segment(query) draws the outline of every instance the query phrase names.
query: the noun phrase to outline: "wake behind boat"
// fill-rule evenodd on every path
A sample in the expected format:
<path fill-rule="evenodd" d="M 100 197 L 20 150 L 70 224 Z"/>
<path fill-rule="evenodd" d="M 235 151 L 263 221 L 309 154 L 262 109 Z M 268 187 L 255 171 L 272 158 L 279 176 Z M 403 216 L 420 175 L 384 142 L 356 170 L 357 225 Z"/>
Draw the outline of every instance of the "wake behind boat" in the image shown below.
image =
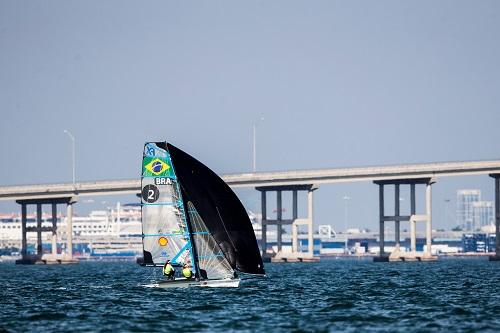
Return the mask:
<path fill-rule="evenodd" d="M 154 282 L 150 284 L 144 285 L 145 287 L 158 288 L 175 288 L 198 287 L 238 287 L 241 281 L 239 278 L 217 279 L 189 280 L 185 278 L 180 278 L 173 280 L 165 280 Z"/>
<path fill-rule="evenodd" d="M 235 194 L 224 181 L 208 168 L 194 158 L 167 142 L 145 143 L 143 155 L 141 186 L 141 198 L 143 234 L 143 265 L 150 267 L 163 267 L 168 260 L 173 267 L 188 269 L 193 278 L 179 277 L 155 281 L 145 286 L 162 288 L 181 287 L 238 287 L 240 282 L 237 272 L 264 276 L 265 272 L 254 232 L 245 209 Z"/>

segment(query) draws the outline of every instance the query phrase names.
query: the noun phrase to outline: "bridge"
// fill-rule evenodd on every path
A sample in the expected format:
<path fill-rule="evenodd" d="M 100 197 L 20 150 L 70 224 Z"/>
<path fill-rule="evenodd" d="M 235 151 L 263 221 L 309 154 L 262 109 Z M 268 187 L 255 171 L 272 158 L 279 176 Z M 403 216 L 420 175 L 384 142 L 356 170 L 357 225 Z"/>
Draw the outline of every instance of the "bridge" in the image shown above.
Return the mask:
<path fill-rule="evenodd" d="M 311 184 L 315 185 L 348 182 L 397 180 L 459 176 L 493 174 L 500 173 L 500 160 L 486 161 L 434 163 L 368 167 L 323 169 L 249 173 L 221 175 L 222 179 L 232 187 L 282 186 Z M 110 180 L 79 182 L 73 185 L 72 183 L 52 184 L 24 185 L 0 186 L 0 200 L 17 200 L 75 196 L 89 196 L 140 193 L 140 179 L 138 175 L 137 179 L 123 180 Z"/>
<path fill-rule="evenodd" d="M 297 235 L 299 226 L 304 225 L 308 226 L 309 244 L 307 255 L 298 253 L 296 236 L 293 241 L 292 250 L 297 256 L 284 255 L 282 260 L 313 260 L 312 231 L 313 191 L 323 184 L 370 181 L 379 186 L 379 199 L 380 255 L 377 260 L 433 260 L 430 250 L 431 246 L 432 230 L 431 218 L 432 212 L 431 185 L 442 177 L 478 175 L 489 175 L 495 179 L 496 256 L 492 259 L 500 259 L 500 160 L 451 162 L 382 166 L 285 171 L 231 174 L 221 176 L 230 187 L 254 187 L 261 193 L 263 237 L 262 244 L 265 250 L 267 226 L 273 225 L 277 227 L 278 256 L 275 260 L 280 260 L 281 244 L 281 225 L 292 225 L 292 235 Z M 137 179 L 119 180 L 91 181 L 74 183 L 0 186 L 0 200 L 16 200 L 22 207 L 23 220 L 26 219 L 26 205 L 33 204 L 37 205 L 37 211 L 41 211 L 41 204 L 52 204 L 54 214 L 56 214 L 55 205 L 65 202 L 68 206 L 68 219 L 71 220 L 71 206 L 80 196 L 90 196 L 141 193 L 139 176 Z M 399 226 L 401 221 L 409 221 L 411 230 L 415 230 L 415 223 L 421 221 L 426 222 L 427 246 L 427 253 L 410 256 L 397 252 L 388 256 L 384 251 L 384 222 L 395 221 L 396 245 L 399 244 Z M 293 195 L 293 219 L 284 221 L 281 216 L 281 195 L 283 191 L 291 191 Z M 410 213 L 402 215 L 399 210 L 399 196 L 400 186 L 410 186 L 411 204 Z M 415 210 L 415 188 L 418 184 L 426 186 L 426 214 L 417 214 Z M 395 211 L 393 215 L 386 215 L 384 207 L 384 186 L 395 186 Z M 304 219 L 297 219 L 297 191 L 308 191 L 308 217 Z M 268 219 L 266 211 L 266 192 L 277 191 L 277 215 L 275 219 Z M 48 231 L 40 227 L 27 231 Z M 23 245 L 25 245 L 25 231 L 23 228 Z M 414 247 L 411 252 L 416 252 Z"/>

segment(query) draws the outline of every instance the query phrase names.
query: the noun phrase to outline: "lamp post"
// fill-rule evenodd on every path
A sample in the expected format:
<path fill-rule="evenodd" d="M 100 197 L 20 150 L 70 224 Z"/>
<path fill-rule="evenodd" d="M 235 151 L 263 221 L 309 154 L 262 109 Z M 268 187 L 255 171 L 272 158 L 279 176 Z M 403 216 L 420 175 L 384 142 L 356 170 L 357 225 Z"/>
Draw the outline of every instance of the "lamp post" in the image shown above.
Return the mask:
<path fill-rule="evenodd" d="M 259 121 L 253 123 L 253 172 L 256 172 L 256 129 L 257 125 L 260 121 L 264 121 L 264 117 L 260 117 Z"/>
<path fill-rule="evenodd" d="M 66 258 L 69 262 L 73 262 L 73 244 L 72 240 L 73 234 L 72 222 L 73 212 L 73 206 L 74 202 L 72 197 L 72 200 L 68 203 L 67 208 L 67 244 L 66 253 L 67 257 Z M 73 188 L 76 194 L 76 188 L 75 165 L 75 138 L 70 131 L 64 129 L 64 133 L 68 135 L 72 142 L 72 176 Z"/>
<path fill-rule="evenodd" d="M 343 199 L 344 201 L 344 217 L 345 235 L 345 253 L 348 254 L 348 235 L 347 231 L 348 225 L 348 202 L 350 199 L 351 198 L 347 195 L 344 195 Z"/>
<path fill-rule="evenodd" d="M 66 130 L 64 130 L 64 134 L 65 133 L 68 135 L 72 142 L 72 177 L 73 187 L 75 188 L 76 181 L 75 180 L 75 138 L 70 131 Z"/>

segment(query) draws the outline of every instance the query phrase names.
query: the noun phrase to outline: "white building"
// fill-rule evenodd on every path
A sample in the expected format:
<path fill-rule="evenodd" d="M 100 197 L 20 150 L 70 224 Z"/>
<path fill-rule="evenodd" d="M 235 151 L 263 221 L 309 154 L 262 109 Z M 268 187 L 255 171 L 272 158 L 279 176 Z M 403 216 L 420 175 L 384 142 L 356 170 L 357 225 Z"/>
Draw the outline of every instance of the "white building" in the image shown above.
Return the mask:
<path fill-rule="evenodd" d="M 474 216 L 473 203 L 481 201 L 481 190 L 475 189 L 464 189 L 460 190 L 457 190 L 457 222 L 460 227 L 465 231 L 473 231 L 474 227 Z"/>
<path fill-rule="evenodd" d="M 488 226 L 493 225 L 494 221 L 494 206 L 492 201 L 478 201 L 473 203 L 473 231 L 480 231 L 484 227 Z"/>
<path fill-rule="evenodd" d="M 123 237 L 135 237 L 141 240 L 142 230 L 140 205 L 125 205 L 123 206 L 118 203 L 116 209 L 112 209 L 99 211 L 93 211 L 87 216 L 73 216 L 72 223 L 74 239 L 89 237 L 100 238 L 107 238 L 111 239 Z M 0 247 L 20 247 L 22 237 L 21 222 L 21 216 L 18 214 L 0 214 Z M 66 238 L 67 230 L 67 218 L 60 213 L 57 218 L 57 236 L 59 240 Z M 52 216 L 48 213 L 42 211 L 42 227 L 52 227 Z M 27 214 L 27 227 L 36 227 L 36 218 L 35 214 Z M 52 232 L 42 232 L 42 242 L 51 242 Z M 36 233 L 31 232 L 27 234 L 28 242 L 32 243 L 36 241 Z"/>

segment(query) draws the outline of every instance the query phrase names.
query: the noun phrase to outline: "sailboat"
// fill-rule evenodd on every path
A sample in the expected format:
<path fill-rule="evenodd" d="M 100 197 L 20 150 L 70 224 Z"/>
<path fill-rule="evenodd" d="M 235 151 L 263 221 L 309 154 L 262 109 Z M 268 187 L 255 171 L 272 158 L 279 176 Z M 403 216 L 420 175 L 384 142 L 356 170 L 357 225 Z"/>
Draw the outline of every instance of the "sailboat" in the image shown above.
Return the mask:
<path fill-rule="evenodd" d="M 141 188 L 143 259 L 142 265 L 150 267 L 163 267 L 167 260 L 176 268 L 187 267 L 192 271 L 192 278 L 177 277 L 171 280 L 165 279 L 155 281 L 147 286 L 164 288 L 175 287 L 238 287 L 241 280 L 239 274 L 265 276 L 263 263 L 253 229 L 246 210 L 235 194 L 225 182 L 206 166 L 180 149 L 167 142 L 147 142 L 144 147 L 142 167 Z"/>

